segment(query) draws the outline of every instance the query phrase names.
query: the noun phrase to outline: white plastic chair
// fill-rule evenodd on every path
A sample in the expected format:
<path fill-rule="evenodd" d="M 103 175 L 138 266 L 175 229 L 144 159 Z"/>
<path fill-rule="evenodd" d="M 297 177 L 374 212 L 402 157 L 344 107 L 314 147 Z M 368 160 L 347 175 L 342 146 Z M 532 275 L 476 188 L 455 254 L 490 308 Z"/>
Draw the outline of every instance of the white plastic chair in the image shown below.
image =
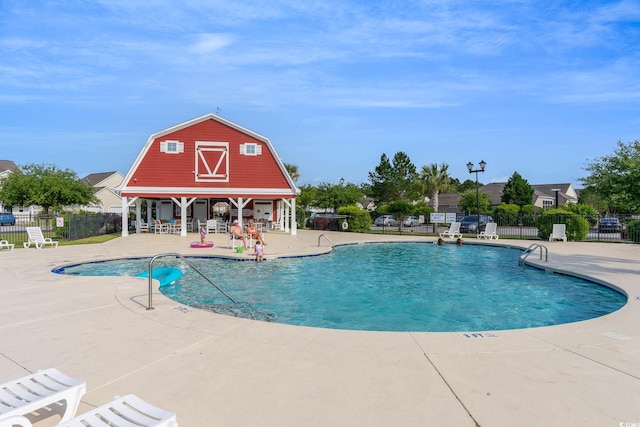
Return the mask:
<path fill-rule="evenodd" d="M 566 224 L 555 224 L 554 223 L 552 232 L 550 236 L 549 237 L 549 242 L 551 242 L 555 240 L 561 240 L 564 242 L 568 241 L 567 240 L 566 231 Z"/>
<path fill-rule="evenodd" d="M 3 249 L 9 249 L 9 251 L 13 251 L 15 244 L 10 243 L 6 240 L 0 240 L 0 250 Z"/>
<path fill-rule="evenodd" d="M 462 235 L 459 230 L 460 228 L 461 223 L 459 222 L 452 222 L 449 229 L 450 230 L 440 233 L 440 237 L 449 237 L 451 238 L 462 237 Z"/>
<path fill-rule="evenodd" d="M 40 227 L 25 227 L 28 234 L 28 241 L 23 243 L 24 248 L 30 248 L 31 244 L 34 244 L 37 249 L 42 249 L 45 245 L 49 245 L 53 247 L 58 247 L 58 241 L 55 241 L 50 238 L 44 236 Z"/>
<path fill-rule="evenodd" d="M 149 224 L 145 222 L 138 220 L 137 223 L 138 228 L 139 232 L 149 232 Z"/>
<path fill-rule="evenodd" d="M 156 219 L 155 221 L 154 219 L 154 223 L 153 227 L 155 234 L 167 234 L 169 231 L 169 224 Z"/>
<path fill-rule="evenodd" d="M 217 233 L 218 231 L 218 221 L 214 219 L 210 219 L 206 221 L 206 229 L 207 233 L 214 232 L 212 233 Z"/>
<path fill-rule="evenodd" d="M 54 368 L 49 368 L 0 385 L 0 426 L 23 425 L 29 426 L 22 417 L 35 411 L 40 410 L 60 401 L 66 401 L 65 411 L 62 415 L 61 422 L 72 418 L 76 413 L 81 397 L 86 393 L 86 383 L 68 376 Z"/>
<path fill-rule="evenodd" d="M 68 421 L 59 424 L 58 427 L 110 426 L 116 427 L 121 426 L 175 427 L 178 426 L 175 413 L 164 410 L 154 406 L 141 399 L 135 395 L 131 394 L 116 399 L 104 405 L 84 413 Z"/>
<path fill-rule="evenodd" d="M 490 240 L 494 238 L 498 240 L 500 235 L 496 234 L 497 228 L 497 223 L 487 223 L 484 231 L 480 232 L 477 236 L 478 239 L 482 238 L 485 239 L 490 239 Z"/>

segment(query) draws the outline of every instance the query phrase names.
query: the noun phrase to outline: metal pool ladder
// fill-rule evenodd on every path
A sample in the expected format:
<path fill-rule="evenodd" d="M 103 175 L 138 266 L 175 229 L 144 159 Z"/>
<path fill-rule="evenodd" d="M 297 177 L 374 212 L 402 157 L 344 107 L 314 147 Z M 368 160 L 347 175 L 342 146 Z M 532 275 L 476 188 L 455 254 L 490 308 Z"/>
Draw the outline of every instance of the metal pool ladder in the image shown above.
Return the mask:
<path fill-rule="evenodd" d="M 320 247 L 320 241 L 323 236 L 329 243 L 332 247 L 335 246 L 333 242 L 324 234 L 322 234 L 318 236 L 318 247 Z"/>
<path fill-rule="evenodd" d="M 540 260 L 544 259 L 543 258 L 543 248 L 544 250 L 545 258 L 545 262 L 548 262 L 548 251 L 547 247 L 543 245 L 538 243 L 531 244 L 520 256 L 518 264 L 524 267 L 526 258 L 537 249 L 541 250 L 540 251 Z"/>
<path fill-rule="evenodd" d="M 189 261 L 185 257 L 178 253 L 165 253 L 156 255 L 149 260 L 149 265 L 148 294 L 148 305 L 147 310 L 153 310 L 152 299 L 152 287 L 153 279 L 152 274 L 154 261 L 158 258 L 168 256 L 173 256 L 179 258 L 208 282 L 213 286 L 226 297 L 235 304 L 238 302 L 230 296 L 223 290 L 213 282 L 203 273 Z"/>

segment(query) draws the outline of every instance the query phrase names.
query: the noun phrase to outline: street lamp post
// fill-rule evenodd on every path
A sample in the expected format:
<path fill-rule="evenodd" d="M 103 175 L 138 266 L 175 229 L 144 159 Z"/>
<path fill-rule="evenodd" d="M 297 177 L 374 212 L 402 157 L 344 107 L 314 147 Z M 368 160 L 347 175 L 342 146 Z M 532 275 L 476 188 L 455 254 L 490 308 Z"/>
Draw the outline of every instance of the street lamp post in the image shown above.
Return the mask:
<path fill-rule="evenodd" d="M 480 169 L 474 169 L 474 164 L 471 162 L 468 163 L 467 166 L 469 173 L 476 173 L 476 191 L 477 213 L 477 225 L 476 232 L 477 234 L 481 231 L 479 230 L 480 226 L 480 214 L 479 199 L 478 176 L 478 172 L 484 172 L 486 164 L 483 159 L 479 164 Z"/>
<path fill-rule="evenodd" d="M 344 178 L 340 178 L 339 183 L 340 183 L 341 191 L 341 207 L 344 203 L 344 184 L 345 180 Z"/>

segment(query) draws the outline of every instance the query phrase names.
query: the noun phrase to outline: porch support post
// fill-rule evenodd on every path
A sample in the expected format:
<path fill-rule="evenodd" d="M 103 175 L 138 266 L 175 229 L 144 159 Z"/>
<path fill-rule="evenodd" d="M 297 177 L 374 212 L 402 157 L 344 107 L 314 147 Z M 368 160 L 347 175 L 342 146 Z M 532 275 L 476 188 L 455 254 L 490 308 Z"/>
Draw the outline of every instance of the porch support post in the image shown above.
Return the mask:
<path fill-rule="evenodd" d="M 297 229 L 295 209 L 295 198 L 291 199 L 281 199 L 282 204 L 284 204 L 284 214 L 283 218 L 284 226 L 284 231 L 288 233 L 291 229 L 291 235 L 297 235 Z M 281 230 L 283 226 L 281 222 Z"/>
<path fill-rule="evenodd" d="M 176 197 L 171 197 L 172 201 L 180 207 L 180 219 L 181 223 L 180 236 L 187 236 L 187 210 L 188 206 L 192 204 L 197 198 L 193 198 L 189 200 L 183 195 L 179 201 Z"/>
<path fill-rule="evenodd" d="M 135 208 L 136 228 L 136 234 L 140 234 L 141 210 L 141 201 L 138 197 L 135 202 Z"/>
<path fill-rule="evenodd" d="M 127 197 L 122 195 L 121 199 L 122 213 L 121 217 L 122 237 L 125 237 L 129 235 L 128 228 L 128 208 Z"/>
<path fill-rule="evenodd" d="M 241 226 L 243 223 L 242 219 L 243 213 L 243 208 L 253 199 L 251 198 L 246 199 L 248 200 L 243 200 L 242 196 L 238 198 L 237 202 L 229 196 L 229 200 L 231 204 L 237 208 L 238 212 L 238 220 Z M 233 219 L 230 215 L 230 219 L 232 223 Z"/>
<path fill-rule="evenodd" d="M 287 200 L 286 202 L 285 200 L 285 215 L 284 230 L 287 234 L 289 232 L 290 226 L 289 228 L 290 214 L 290 205 Z"/>
<path fill-rule="evenodd" d="M 187 236 L 187 198 L 183 196 L 182 198 L 181 196 L 181 226 L 180 235 L 183 236 Z"/>
<path fill-rule="evenodd" d="M 291 200 L 291 213 L 292 211 L 291 218 L 291 235 L 297 235 L 297 230 L 296 209 L 296 199 L 294 198 L 292 199 Z"/>
<path fill-rule="evenodd" d="M 147 214 L 147 220 L 145 221 L 147 224 L 151 224 L 153 221 L 152 215 L 153 201 L 149 199 L 144 199 L 146 200 Z"/>
<path fill-rule="evenodd" d="M 279 230 L 284 230 L 285 217 L 284 212 L 284 205 L 283 200 L 279 200 L 281 201 L 278 201 L 278 216 Z"/>
<path fill-rule="evenodd" d="M 130 206 L 138 201 L 138 196 L 129 199 L 125 196 L 121 196 L 122 206 L 122 236 L 125 237 L 129 235 L 128 228 L 129 212 Z M 137 223 L 139 218 L 137 211 L 136 213 L 136 232 L 139 232 Z"/>

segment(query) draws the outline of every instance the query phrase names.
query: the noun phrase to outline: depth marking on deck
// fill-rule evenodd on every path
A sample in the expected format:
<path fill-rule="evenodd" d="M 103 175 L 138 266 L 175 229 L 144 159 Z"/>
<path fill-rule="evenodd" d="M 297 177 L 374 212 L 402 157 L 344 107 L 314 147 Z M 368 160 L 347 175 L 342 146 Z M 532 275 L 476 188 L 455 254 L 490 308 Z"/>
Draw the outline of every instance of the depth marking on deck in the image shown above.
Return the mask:
<path fill-rule="evenodd" d="M 613 339 L 620 340 L 628 340 L 632 338 L 630 337 L 622 334 L 611 332 L 606 332 L 604 333 L 600 334 L 602 335 Z"/>
<path fill-rule="evenodd" d="M 463 333 L 460 335 L 464 338 L 490 338 L 497 337 L 497 335 L 493 333 Z"/>

